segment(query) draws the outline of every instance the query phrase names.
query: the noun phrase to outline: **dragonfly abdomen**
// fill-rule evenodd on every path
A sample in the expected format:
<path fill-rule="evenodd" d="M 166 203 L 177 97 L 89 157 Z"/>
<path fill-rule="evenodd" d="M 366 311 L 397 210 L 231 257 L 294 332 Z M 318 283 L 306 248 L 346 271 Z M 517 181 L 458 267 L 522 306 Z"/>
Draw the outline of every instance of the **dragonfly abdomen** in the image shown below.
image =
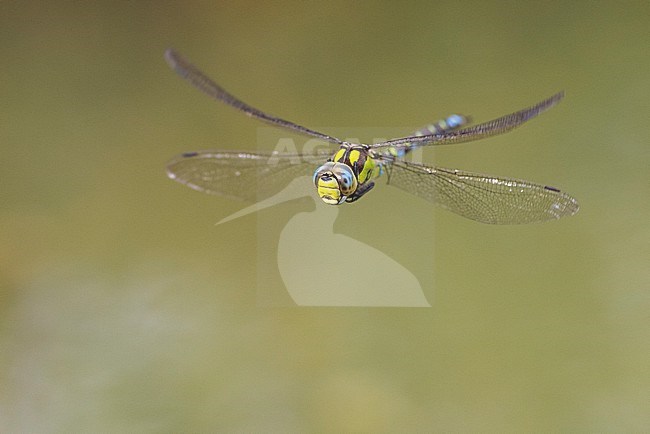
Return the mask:
<path fill-rule="evenodd" d="M 415 131 L 412 135 L 418 137 L 432 135 L 440 135 L 450 131 L 452 131 L 464 126 L 469 122 L 469 118 L 466 116 L 458 114 L 451 114 L 445 118 L 441 119 L 434 123 L 428 125 Z M 388 154 L 394 157 L 402 158 L 408 154 L 412 150 L 421 145 L 417 143 L 406 143 L 405 145 L 390 147 L 386 150 Z"/>

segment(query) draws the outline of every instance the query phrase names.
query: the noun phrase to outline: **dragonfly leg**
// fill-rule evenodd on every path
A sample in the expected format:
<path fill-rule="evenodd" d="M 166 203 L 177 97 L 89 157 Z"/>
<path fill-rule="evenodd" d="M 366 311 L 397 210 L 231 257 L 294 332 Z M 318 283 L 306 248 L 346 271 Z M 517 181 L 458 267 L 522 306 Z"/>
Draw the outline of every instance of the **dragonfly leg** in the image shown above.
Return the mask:
<path fill-rule="evenodd" d="M 356 191 L 346 199 L 346 202 L 351 203 L 357 200 L 367 193 L 368 192 L 375 186 L 374 182 L 368 182 L 358 187 Z"/>

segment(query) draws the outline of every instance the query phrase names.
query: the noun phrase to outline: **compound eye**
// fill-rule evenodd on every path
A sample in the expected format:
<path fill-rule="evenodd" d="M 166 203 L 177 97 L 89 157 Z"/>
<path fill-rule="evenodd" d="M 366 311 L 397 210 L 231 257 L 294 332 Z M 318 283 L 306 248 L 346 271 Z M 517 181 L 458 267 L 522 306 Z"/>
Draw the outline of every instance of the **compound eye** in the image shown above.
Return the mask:
<path fill-rule="evenodd" d="M 321 177 L 325 176 L 330 177 L 332 176 L 332 170 L 335 164 L 331 162 L 327 162 L 315 170 L 313 177 L 313 181 L 315 185 L 318 185 L 318 181 Z"/>
<path fill-rule="evenodd" d="M 343 195 L 348 195 L 353 193 L 356 189 L 356 179 L 350 168 L 346 166 L 342 167 L 338 167 L 337 176 L 340 188 Z"/>

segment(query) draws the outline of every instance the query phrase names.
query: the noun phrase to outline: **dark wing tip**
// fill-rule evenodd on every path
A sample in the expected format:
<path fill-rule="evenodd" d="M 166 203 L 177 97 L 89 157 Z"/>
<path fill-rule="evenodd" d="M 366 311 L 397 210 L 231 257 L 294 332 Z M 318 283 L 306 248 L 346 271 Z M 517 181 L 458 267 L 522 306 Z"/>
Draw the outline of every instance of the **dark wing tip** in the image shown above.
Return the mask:
<path fill-rule="evenodd" d="M 542 104 L 550 107 L 555 105 L 559 103 L 565 96 L 565 92 L 566 91 L 562 90 L 555 94 L 550 97 L 544 102 Z"/>
<path fill-rule="evenodd" d="M 187 68 L 187 61 L 177 52 L 173 48 L 169 48 L 165 50 L 164 56 L 165 60 L 171 69 L 182 75 L 182 70 Z"/>
<path fill-rule="evenodd" d="M 570 201 L 569 199 L 570 204 L 571 205 L 567 206 L 568 212 L 569 210 L 568 215 L 572 216 L 576 214 L 577 214 L 580 209 L 580 205 L 578 201 L 574 198 L 570 196 Z"/>
<path fill-rule="evenodd" d="M 166 61 L 169 65 L 173 67 L 177 62 L 178 56 L 179 56 L 177 52 L 172 48 L 167 48 L 164 53 L 164 57 Z"/>
<path fill-rule="evenodd" d="M 516 113 L 524 115 L 525 121 L 535 117 L 544 112 L 557 105 L 565 97 L 565 92 L 562 90 L 542 101 L 527 109 L 522 110 Z"/>

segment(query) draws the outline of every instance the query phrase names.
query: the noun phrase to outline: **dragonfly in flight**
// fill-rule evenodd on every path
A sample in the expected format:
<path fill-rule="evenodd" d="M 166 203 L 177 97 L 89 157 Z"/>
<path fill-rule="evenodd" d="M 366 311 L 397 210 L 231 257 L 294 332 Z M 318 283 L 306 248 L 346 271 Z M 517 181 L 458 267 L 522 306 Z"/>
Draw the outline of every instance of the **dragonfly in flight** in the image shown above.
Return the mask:
<path fill-rule="evenodd" d="M 562 91 L 532 106 L 487 122 L 468 127 L 468 119 L 461 115 L 453 115 L 417 131 L 413 135 L 372 144 L 350 143 L 266 113 L 249 105 L 226 91 L 175 51 L 169 48 L 165 53 L 165 59 L 171 68 L 205 94 L 261 121 L 330 143 L 339 147 L 336 151 L 306 153 L 246 152 L 209 150 L 182 153 L 167 164 L 167 173 L 169 177 L 198 191 L 252 201 L 271 196 L 286 187 L 294 178 L 311 173 L 318 196 L 327 204 L 336 205 L 354 202 L 362 197 L 374 187 L 376 178 L 386 177 L 387 183 L 472 220 L 493 224 L 518 224 L 546 221 L 576 214 L 580 207 L 574 198 L 554 187 L 532 183 L 527 181 L 430 166 L 405 160 L 404 156 L 417 147 L 468 142 L 504 133 L 511 130 L 556 105 L 564 96 Z"/>

